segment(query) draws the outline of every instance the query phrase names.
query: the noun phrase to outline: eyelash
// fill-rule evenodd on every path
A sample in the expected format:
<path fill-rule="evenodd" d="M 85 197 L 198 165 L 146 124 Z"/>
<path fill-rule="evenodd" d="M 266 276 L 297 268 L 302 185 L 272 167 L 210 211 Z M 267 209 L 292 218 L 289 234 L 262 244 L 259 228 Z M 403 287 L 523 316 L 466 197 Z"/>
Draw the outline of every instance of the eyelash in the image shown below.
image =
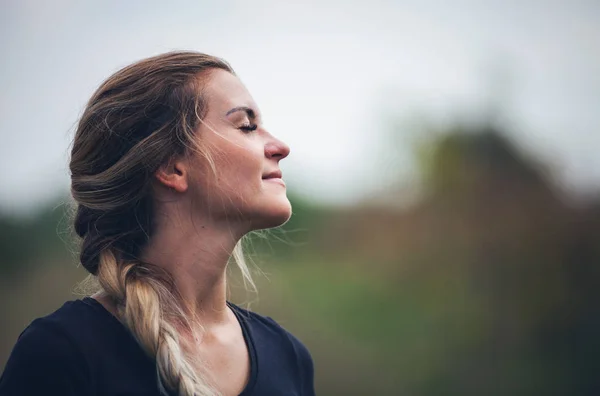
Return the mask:
<path fill-rule="evenodd" d="M 251 132 L 256 130 L 257 128 L 257 124 L 247 124 L 240 126 L 239 129 L 245 132 Z"/>

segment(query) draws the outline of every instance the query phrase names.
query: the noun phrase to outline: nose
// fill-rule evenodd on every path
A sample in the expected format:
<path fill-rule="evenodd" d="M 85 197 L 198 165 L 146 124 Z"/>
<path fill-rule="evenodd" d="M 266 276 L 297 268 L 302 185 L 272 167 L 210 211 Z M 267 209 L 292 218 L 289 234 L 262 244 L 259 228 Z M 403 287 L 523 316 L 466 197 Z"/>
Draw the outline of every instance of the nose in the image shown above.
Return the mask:
<path fill-rule="evenodd" d="M 272 138 L 265 146 L 265 156 L 271 159 L 275 159 L 278 161 L 285 158 L 289 155 L 290 151 L 289 146 L 280 140 L 276 139 L 277 138 Z"/>

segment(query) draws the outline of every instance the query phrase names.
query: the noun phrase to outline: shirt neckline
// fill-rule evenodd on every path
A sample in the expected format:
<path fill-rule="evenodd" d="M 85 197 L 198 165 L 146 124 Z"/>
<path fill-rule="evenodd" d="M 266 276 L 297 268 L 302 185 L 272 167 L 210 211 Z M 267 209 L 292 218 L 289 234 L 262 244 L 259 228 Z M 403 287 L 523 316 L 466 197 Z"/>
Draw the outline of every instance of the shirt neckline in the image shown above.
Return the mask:
<path fill-rule="evenodd" d="M 251 396 L 253 390 L 257 381 L 258 373 L 258 359 L 255 345 L 248 321 L 248 315 L 244 315 L 236 305 L 226 300 L 227 305 L 234 314 L 241 328 L 245 344 L 248 350 L 250 362 L 250 374 L 246 384 L 239 396 Z M 98 301 L 91 297 L 87 296 L 80 300 L 83 303 L 105 313 L 105 314 L 109 316 L 112 322 L 117 324 L 126 331 L 131 336 L 130 332 L 124 324 L 114 315 L 109 311 Z"/>

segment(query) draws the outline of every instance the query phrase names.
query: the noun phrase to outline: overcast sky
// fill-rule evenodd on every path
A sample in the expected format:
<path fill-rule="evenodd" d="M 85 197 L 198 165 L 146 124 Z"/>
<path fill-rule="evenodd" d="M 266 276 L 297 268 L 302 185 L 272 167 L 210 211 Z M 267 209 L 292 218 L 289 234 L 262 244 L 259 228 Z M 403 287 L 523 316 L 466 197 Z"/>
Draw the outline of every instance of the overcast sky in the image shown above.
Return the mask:
<path fill-rule="evenodd" d="M 566 186 L 575 191 L 590 190 L 600 183 L 600 1 L 312 1 L 101 1 L 3 1 L 0 12 L 0 206 L 25 209 L 68 190 L 68 147 L 78 115 L 95 88 L 113 72 L 135 60 L 169 50 L 191 49 L 218 55 L 229 61 L 255 97 L 273 134 L 290 144 L 293 154 L 281 163 L 285 178 L 292 187 L 324 201 L 352 202 L 386 180 L 390 166 L 379 137 L 385 134 L 389 118 L 408 119 L 418 113 L 437 122 L 479 114 L 494 102 L 504 123 L 511 127 L 512 137 L 543 160 L 551 162 Z M 403 149 L 394 147 L 393 155 L 403 155 Z"/>

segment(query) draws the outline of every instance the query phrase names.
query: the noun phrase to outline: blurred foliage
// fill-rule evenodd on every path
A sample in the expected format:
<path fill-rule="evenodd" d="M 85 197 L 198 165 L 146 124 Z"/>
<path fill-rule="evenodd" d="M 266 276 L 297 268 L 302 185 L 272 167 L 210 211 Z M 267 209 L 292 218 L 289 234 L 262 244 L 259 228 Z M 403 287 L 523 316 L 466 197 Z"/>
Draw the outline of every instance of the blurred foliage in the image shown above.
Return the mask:
<path fill-rule="evenodd" d="M 453 128 L 424 145 L 418 157 L 423 178 L 420 199 L 411 206 L 397 205 L 403 194 L 386 189 L 386 204 L 365 203 L 351 208 L 321 207 L 290 194 L 295 216 L 282 228 L 252 238 L 257 261 L 267 276 L 259 280 L 260 304 L 251 308 L 272 316 L 302 339 L 314 354 L 318 394 L 323 395 L 595 395 L 600 394 L 600 338 L 600 308 L 600 199 L 575 205 L 552 183 L 551 175 L 508 140 L 503 133 L 485 126 L 478 128 Z M 0 269 L 3 279 L 28 273 L 23 283 L 2 289 L 6 333 L 0 340 L 1 365 L 20 330 L 33 318 L 56 308 L 71 290 L 74 278 L 83 276 L 56 230 L 64 230 L 64 211 L 47 210 L 28 221 L 0 218 Z M 39 298 L 28 299 L 27 295 L 46 296 L 44 289 L 63 290 L 41 306 Z M 69 263 L 49 270 L 48 261 Z M 245 298 L 238 292 L 233 298 Z"/>
<path fill-rule="evenodd" d="M 45 255 L 57 255 L 72 250 L 72 240 L 69 235 L 67 208 L 63 203 L 43 208 L 29 218 L 23 218 L 0 214 L 0 274 L 1 278 L 16 276 L 28 270 L 32 266 L 39 265 L 38 259 Z"/>

